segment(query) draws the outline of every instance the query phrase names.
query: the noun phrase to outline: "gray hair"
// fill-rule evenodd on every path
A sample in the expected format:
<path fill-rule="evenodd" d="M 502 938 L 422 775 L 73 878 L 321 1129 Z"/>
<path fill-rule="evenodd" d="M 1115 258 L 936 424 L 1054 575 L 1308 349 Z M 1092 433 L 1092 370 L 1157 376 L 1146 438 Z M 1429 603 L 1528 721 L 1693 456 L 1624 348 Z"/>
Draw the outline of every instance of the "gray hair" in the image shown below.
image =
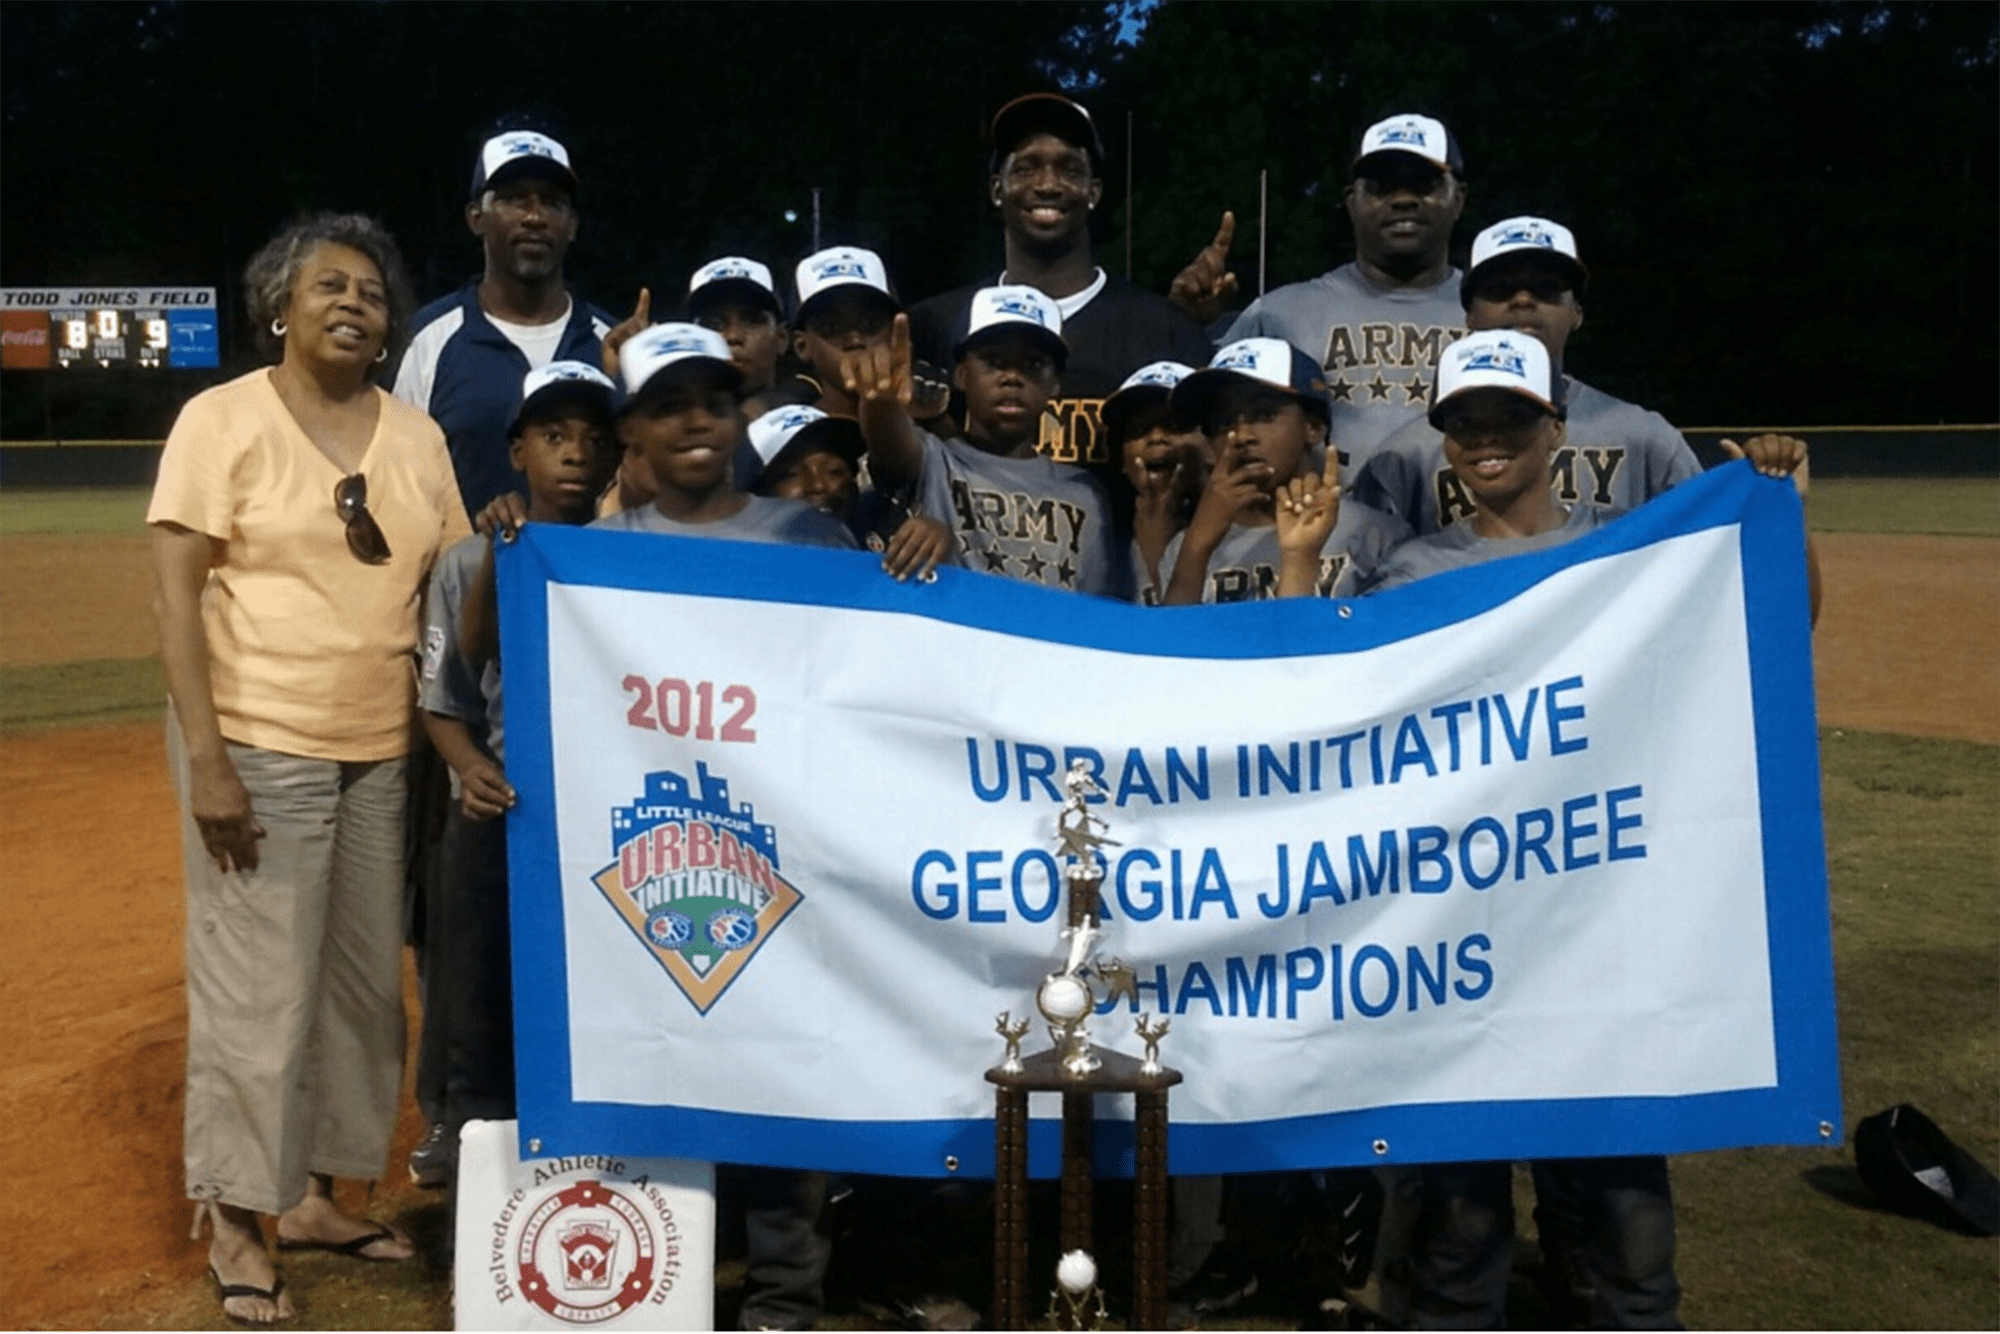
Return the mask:
<path fill-rule="evenodd" d="M 389 326 L 385 345 L 389 354 L 384 364 L 393 364 L 406 343 L 406 326 L 415 304 L 400 252 L 394 239 L 378 221 L 365 215 L 324 212 L 301 216 L 266 243 L 249 261 L 244 276 L 247 309 L 257 347 L 273 363 L 282 358 L 283 339 L 272 333 L 271 324 L 286 310 L 305 262 L 317 246 L 330 243 L 348 247 L 369 257 L 381 272 L 387 293 Z"/>

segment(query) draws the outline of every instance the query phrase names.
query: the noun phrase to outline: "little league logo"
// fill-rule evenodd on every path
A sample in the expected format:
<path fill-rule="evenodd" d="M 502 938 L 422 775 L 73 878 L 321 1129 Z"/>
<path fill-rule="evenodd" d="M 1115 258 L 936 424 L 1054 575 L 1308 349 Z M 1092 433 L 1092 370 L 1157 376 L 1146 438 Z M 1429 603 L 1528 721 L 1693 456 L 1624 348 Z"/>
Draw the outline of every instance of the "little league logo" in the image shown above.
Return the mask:
<path fill-rule="evenodd" d="M 1038 303 L 1029 298 L 1009 294 L 997 296 L 992 300 L 994 315 L 1011 317 L 1033 322 L 1046 328 L 1047 322 L 1046 313 Z"/>
<path fill-rule="evenodd" d="M 1478 371 L 1493 371 L 1523 379 L 1527 376 L 1525 358 L 1519 350 L 1506 343 L 1496 343 L 1474 349 L 1465 359 L 1462 368 L 1465 372 Z"/>
<path fill-rule="evenodd" d="M 1540 224 L 1526 223 L 1511 226 L 1502 231 L 1495 239 L 1494 245 L 1501 247 L 1535 247 L 1545 249 L 1555 249 L 1555 240 L 1553 234 Z"/>
<path fill-rule="evenodd" d="M 611 812 L 614 861 L 592 877 L 595 884 L 700 1013 L 706 1014 L 804 896 L 779 875 L 775 830 L 756 821 L 749 803 L 732 809 L 727 781 L 711 774 L 705 764 L 698 764 L 694 790 L 682 775 L 669 771 L 647 774 L 643 798 Z"/>
<path fill-rule="evenodd" d="M 1224 349 L 1211 363 L 1211 369 L 1256 373 L 1260 362 L 1260 349 L 1246 341 Z"/>
<path fill-rule="evenodd" d="M 1382 127 L 1379 134 L 1380 146 L 1403 145 L 1425 146 L 1427 139 L 1426 127 L 1420 122 L 1413 119 L 1393 123 Z"/>
<path fill-rule="evenodd" d="M 509 159 L 527 156 L 533 156 L 551 159 L 555 159 L 556 154 L 550 141 L 540 135 L 526 135 L 506 139 L 501 148 L 502 156 Z"/>
<path fill-rule="evenodd" d="M 534 1305 L 564 1323 L 591 1325 L 612 1319 L 648 1297 L 654 1288 L 660 1258 L 655 1228 L 644 1207 L 615 1185 L 585 1179 L 543 1199 L 521 1228 L 515 1247 L 516 1279 L 520 1291 Z"/>
<path fill-rule="evenodd" d="M 818 277 L 822 284 L 837 278 L 846 278 L 866 282 L 867 273 L 863 262 L 858 259 L 841 257 L 823 262 L 818 271 Z"/>
<path fill-rule="evenodd" d="M 824 418 L 825 414 L 810 406 L 791 406 L 779 409 L 767 415 L 772 419 L 771 432 L 777 434 L 793 432 Z"/>

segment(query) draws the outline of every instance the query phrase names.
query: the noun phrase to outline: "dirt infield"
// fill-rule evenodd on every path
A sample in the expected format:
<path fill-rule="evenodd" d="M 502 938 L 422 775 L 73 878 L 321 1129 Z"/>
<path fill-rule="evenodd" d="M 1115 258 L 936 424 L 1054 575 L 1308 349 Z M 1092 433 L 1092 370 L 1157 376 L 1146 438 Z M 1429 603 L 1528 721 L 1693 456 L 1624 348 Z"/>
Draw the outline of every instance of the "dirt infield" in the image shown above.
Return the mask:
<path fill-rule="evenodd" d="M 6 1201 L 0 1228 L 0 1323 L 34 1327 L 95 1327 L 104 1319 L 131 1323 L 201 1272 L 203 1246 L 188 1240 L 178 1154 L 184 1033 L 180 946 L 182 907 L 174 806 L 166 782 L 160 726 L 149 724 L 0 735 L 0 880 L 5 896 L 0 1003 L 10 1017 L 8 1054 L 0 1080 L 0 1123 L 12 1129 L 0 1149 Z M 1828 594 L 1816 645 L 1821 716 L 1828 725 L 2000 742 L 2000 539 L 1842 535 L 1820 538 Z M 11 538 L 0 574 L 0 666 L 141 655 L 152 650 L 142 539 Z M 415 1132 L 414 1113 L 406 1109 L 395 1162 Z M 392 1213 L 408 1194 L 398 1190 L 385 1204 Z"/>
<path fill-rule="evenodd" d="M 1822 617 L 1815 634 L 1816 688 L 1821 722 L 1830 726 L 2000 743 L 2000 539 L 1918 537 L 1844 533 L 1818 536 L 1824 589 Z"/>
<path fill-rule="evenodd" d="M 18 536 L 5 539 L 6 560 L 0 569 L 0 666 L 42 665 L 85 659 L 142 657 L 156 653 L 147 537 L 95 535 L 74 537 Z"/>

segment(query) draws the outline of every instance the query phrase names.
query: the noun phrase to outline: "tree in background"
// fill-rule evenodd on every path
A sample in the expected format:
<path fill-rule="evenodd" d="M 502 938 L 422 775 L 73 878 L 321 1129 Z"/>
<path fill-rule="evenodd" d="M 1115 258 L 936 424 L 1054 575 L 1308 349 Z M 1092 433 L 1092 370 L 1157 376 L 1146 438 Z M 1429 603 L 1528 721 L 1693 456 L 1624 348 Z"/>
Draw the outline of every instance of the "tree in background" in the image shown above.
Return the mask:
<path fill-rule="evenodd" d="M 1472 186 L 1459 252 L 1480 225 L 1526 211 L 1573 226 L 1595 279 L 1580 351 L 1594 379 L 1683 423 L 1994 421 L 2000 196 L 2000 9 L 1954 3 L 1588 4 L 993 3 L 938 8 L 889 4 L 415 3 L 194 4 L 155 2 L 0 6 L 0 280 L 7 284 L 161 282 L 220 286 L 233 319 L 243 258 L 291 214 L 320 206 L 376 212 L 401 239 L 425 296 L 448 290 L 479 264 L 460 217 L 473 151 L 497 118 L 526 114 L 565 140 L 581 172 L 584 235 L 573 278 L 592 299 L 618 310 L 645 283 L 664 314 L 700 261 L 731 250 L 765 256 L 781 274 L 809 249 L 814 187 L 819 188 L 823 240 L 878 248 L 908 298 L 960 284 L 992 263 L 982 137 L 993 108 L 1023 90 L 1061 86 L 1090 105 L 1111 151 L 1098 254 L 1121 270 L 1129 230 L 1135 279 L 1160 291 L 1233 206 L 1240 222 L 1233 260 L 1247 297 L 1255 294 L 1257 172 L 1269 169 L 1268 280 L 1272 286 L 1332 268 L 1352 250 L 1338 195 L 1360 129 L 1398 109 L 1437 114 L 1463 142 Z M 119 390 L 8 372 L 1 434 L 159 436 L 197 379 L 112 372 Z M 1124 199 L 1126 113 L 1132 115 L 1134 199 Z M 242 329 L 225 325 L 225 351 L 246 346 Z"/>

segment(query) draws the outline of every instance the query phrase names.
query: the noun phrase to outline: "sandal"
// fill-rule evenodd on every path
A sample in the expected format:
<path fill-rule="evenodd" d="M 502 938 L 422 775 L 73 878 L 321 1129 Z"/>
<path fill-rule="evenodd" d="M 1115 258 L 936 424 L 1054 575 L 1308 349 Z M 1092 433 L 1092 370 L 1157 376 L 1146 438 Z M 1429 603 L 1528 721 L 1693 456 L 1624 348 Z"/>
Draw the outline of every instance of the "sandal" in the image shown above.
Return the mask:
<path fill-rule="evenodd" d="M 406 1246 L 413 1246 L 410 1242 L 385 1225 L 377 1224 L 371 1230 L 341 1243 L 314 1240 L 290 1239 L 280 1235 L 275 1243 L 280 1252 L 320 1251 L 379 1264 L 402 1263 L 414 1256 L 376 1256 L 367 1253 L 369 1247 L 384 1241 Z"/>
<path fill-rule="evenodd" d="M 235 1314 L 228 1309 L 227 1302 L 240 1297 L 270 1301 L 275 1308 L 286 1286 L 282 1275 L 276 1276 L 271 1287 L 267 1289 L 248 1284 L 226 1284 L 212 1264 L 207 1271 L 216 1285 L 223 1303 L 223 1314 L 234 1323 L 249 1328 L 267 1328 L 292 1318 L 292 1314 L 277 1314 L 268 1320 L 253 1319 Z"/>

